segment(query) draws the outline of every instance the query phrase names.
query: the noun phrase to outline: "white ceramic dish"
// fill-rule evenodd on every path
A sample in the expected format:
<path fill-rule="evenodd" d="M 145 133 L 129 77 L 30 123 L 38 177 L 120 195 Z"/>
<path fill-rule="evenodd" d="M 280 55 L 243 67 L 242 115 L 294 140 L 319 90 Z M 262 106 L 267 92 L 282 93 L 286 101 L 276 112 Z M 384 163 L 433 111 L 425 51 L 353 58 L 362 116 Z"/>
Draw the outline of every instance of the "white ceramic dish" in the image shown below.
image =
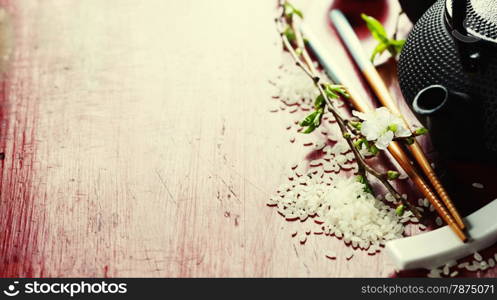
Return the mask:
<path fill-rule="evenodd" d="M 465 243 L 461 242 L 448 226 L 414 236 L 390 241 L 386 243 L 386 251 L 395 264 L 398 270 L 403 270 L 419 268 L 425 268 L 429 269 L 443 265 L 452 260 L 456 260 L 472 254 L 477 251 L 487 248 L 497 241 L 497 200 L 495 200 L 465 218 L 464 218 L 468 231 L 469 241 Z"/>

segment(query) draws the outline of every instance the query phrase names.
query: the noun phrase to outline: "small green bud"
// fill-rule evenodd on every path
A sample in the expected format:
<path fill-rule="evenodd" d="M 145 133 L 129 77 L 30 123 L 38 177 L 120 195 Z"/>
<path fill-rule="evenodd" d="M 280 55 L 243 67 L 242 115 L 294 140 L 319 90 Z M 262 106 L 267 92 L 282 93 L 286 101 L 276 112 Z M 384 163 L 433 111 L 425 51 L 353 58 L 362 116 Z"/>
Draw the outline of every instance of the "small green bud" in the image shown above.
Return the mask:
<path fill-rule="evenodd" d="M 351 138 L 351 134 L 347 132 L 343 134 L 343 137 L 347 139 Z"/>
<path fill-rule="evenodd" d="M 296 39 L 296 35 L 292 28 L 289 26 L 288 26 L 283 33 L 285 35 L 289 42 L 294 42 Z"/>
<path fill-rule="evenodd" d="M 343 97 L 349 98 L 350 96 L 348 93 L 347 89 L 343 86 L 341 85 L 337 85 L 326 83 L 324 85 L 325 92 L 327 93 L 328 97 L 335 99 L 335 98 L 339 98 L 340 95 L 345 96 Z"/>
<path fill-rule="evenodd" d="M 365 176 L 361 175 L 357 175 L 356 177 L 356 181 L 364 185 L 363 191 L 367 193 L 373 194 L 373 191 L 367 180 Z"/>
<path fill-rule="evenodd" d="M 401 204 L 398 206 L 397 207 L 395 211 L 398 216 L 402 216 L 403 215 L 405 210 L 405 206 L 402 204 Z"/>
<path fill-rule="evenodd" d="M 418 128 L 420 129 L 416 129 L 414 132 L 414 135 L 418 136 L 426 134 L 428 131 L 428 129 L 424 128 Z"/>
<path fill-rule="evenodd" d="M 356 177 L 356 181 L 360 183 L 364 183 L 366 182 L 364 176 L 360 175 L 357 175 Z"/>
<path fill-rule="evenodd" d="M 401 173 L 394 171 L 391 170 L 387 171 L 387 176 L 388 180 L 394 180 L 398 178 L 399 178 L 400 174 Z"/>
<path fill-rule="evenodd" d="M 295 51 L 295 53 L 299 56 L 301 56 L 303 52 L 304 51 L 300 48 L 297 48 Z"/>
<path fill-rule="evenodd" d="M 396 124 L 392 124 L 388 126 L 388 130 L 389 130 L 395 133 L 397 131 L 398 127 Z"/>
<path fill-rule="evenodd" d="M 405 139 L 405 141 L 407 145 L 411 145 L 414 144 L 415 140 L 413 137 L 409 137 Z"/>
<path fill-rule="evenodd" d="M 371 154 L 373 155 L 377 155 L 379 153 L 379 149 L 377 148 L 375 144 L 371 144 L 368 149 Z"/>
<path fill-rule="evenodd" d="M 361 130 L 362 126 L 362 122 L 350 122 L 351 126 L 357 129 L 357 130 Z"/>
<path fill-rule="evenodd" d="M 364 144 L 365 139 L 359 139 L 354 142 L 354 145 L 359 151 L 362 147 L 363 142 Z"/>

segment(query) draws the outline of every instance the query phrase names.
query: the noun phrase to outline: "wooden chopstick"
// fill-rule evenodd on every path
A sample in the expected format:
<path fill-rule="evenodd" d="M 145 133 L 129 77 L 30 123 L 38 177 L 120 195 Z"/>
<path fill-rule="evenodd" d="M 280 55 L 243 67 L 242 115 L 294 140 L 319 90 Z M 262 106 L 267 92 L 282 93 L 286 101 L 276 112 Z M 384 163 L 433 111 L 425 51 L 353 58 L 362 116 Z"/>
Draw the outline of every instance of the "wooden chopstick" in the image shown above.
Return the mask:
<path fill-rule="evenodd" d="M 407 146 L 410 151 L 411 152 L 421 168 L 448 209 L 453 216 L 457 224 L 462 229 L 466 228 L 461 217 L 447 193 L 439 180 L 421 147 L 416 140 L 413 144 Z M 390 93 L 380 92 L 380 88 L 383 91 L 386 87 L 382 79 L 375 68 L 369 68 L 364 70 L 363 71 L 365 76 L 383 105 L 388 108 L 394 113 L 402 117 L 405 124 L 409 127 L 406 121 L 398 109 L 397 105 L 395 105 L 391 97 Z"/>
<path fill-rule="evenodd" d="M 351 54 L 354 60 L 359 67 L 382 104 L 389 109 L 395 114 L 401 116 L 408 129 L 409 125 L 402 115 L 396 103 L 393 99 L 383 80 L 375 67 L 362 50 L 362 47 L 358 38 L 344 15 L 339 10 L 335 10 L 330 13 L 330 17 L 344 43 Z M 438 194 L 452 215 L 458 227 L 464 230 L 465 226 L 461 217 L 447 193 L 435 173 L 418 142 L 416 142 L 408 147 L 424 173 L 432 184 Z"/>
<path fill-rule="evenodd" d="M 452 217 L 436 197 L 424 180 L 416 171 L 410 162 L 409 158 L 397 142 L 393 141 L 388 148 L 388 150 L 394 158 L 409 176 L 420 190 L 435 208 L 441 217 L 451 228 L 462 241 L 466 241 L 467 237 L 457 225 Z M 335 68 L 332 67 L 331 63 L 333 59 L 330 55 L 327 48 L 322 45 L 319 40 L 310 29 L 305 24 L 301 24 L 300 29 L 306 37 L 314 53 L 330 78 L 334 83 L 347 85 L 348 79 L 344 74 Z M 353 88 L 349 88 L 350 100 L 355 109 L 363 112 L 368 111 L 373 109 L 372 105 L 365 101 L 361 101 L 357 93 Z"/>

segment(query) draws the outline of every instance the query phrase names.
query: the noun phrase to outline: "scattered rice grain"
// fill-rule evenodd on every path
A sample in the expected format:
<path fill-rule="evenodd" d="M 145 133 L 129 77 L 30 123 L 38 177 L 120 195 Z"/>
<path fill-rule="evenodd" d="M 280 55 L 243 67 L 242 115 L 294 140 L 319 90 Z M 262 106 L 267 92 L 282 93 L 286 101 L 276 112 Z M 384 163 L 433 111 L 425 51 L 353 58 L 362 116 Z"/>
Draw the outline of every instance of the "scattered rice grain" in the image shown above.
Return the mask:
<path fill-rule="evenodd" d="M 475 252 L 473 256 L 474 256 L 475 260 L 480 261 L 482 261 L 482 257 L 481 254 L 480 254 L 477 252 Z"/>
<path fill-rule="evenodd" d="M 435 269 L 431 269 L 427 276 L 430 278 L 441 278 L 441 272 L 443 271 L 437 268 L 433 268 Z"/>
<path fill-rule="evenodd" d="M 335 252 L 333 251 L 328 252 L 325 256 L 329 259 L 334 260 L 335 260 L 337 256 Z"/>
<path fill-rule="evenodd" d="M 494 268 L 496 264 L 494 259 L 492 258 L 491 257 L 488 261 L 488 265 L 493 268 L 493 266 Z"/>
<path fill-rule="evenodd" d="M 305 234 L 300 234 L 299 239 L 299 240 L 301 244 L 305 244 L 307 240 L 307 235 Z"/>
<path fill-rule="evenodd" d="M 484 189 L 484 185 L 480 183 L 475 182 L 475 183 L 472 184 L 473 187 L 479 189 Z"/>

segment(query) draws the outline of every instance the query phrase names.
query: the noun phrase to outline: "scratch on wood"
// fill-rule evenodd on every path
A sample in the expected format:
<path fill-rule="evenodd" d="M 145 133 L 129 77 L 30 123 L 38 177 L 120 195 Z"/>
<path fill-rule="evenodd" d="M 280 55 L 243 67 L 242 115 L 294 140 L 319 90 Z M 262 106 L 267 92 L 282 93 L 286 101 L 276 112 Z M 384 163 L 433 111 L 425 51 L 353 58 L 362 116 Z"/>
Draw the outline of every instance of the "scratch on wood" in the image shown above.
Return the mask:
<path fill-rule="evenodd" d="M 297 250 L 295 245 L 294 243 L 293 248 L 297 258 L 299 257 L 298 251 Z"/>
<path fill-rule="evenodd" d="M 221 177 L 217 175 L 216 175 L 221 181 L 228 189 L 230 193 L 234 196 L 237 201 L 241 203 L 241 201 L 238 196 L 234 191 L 231 185 L 227 184 L 225 180 Z"/>
<path fill-rule="evenodd" d="M 177 203 L 175 199 L 169 189 L 165 181 L 162 177 L 159 171 L 159 170 L 156 169 L 155 171 L 159 179 L 159 180 L 162 184 L 166 190 L 171 200 L 172 201 L 176 204 Z"/>

